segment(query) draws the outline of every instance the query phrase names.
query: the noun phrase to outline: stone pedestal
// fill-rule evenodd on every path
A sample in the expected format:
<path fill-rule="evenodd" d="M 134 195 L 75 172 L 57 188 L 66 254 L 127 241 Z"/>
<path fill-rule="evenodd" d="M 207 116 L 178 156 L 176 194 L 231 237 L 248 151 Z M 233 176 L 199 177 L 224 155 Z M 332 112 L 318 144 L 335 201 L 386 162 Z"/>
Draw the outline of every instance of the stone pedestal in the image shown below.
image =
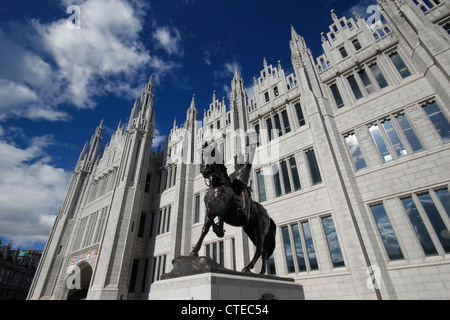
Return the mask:
<path fill-rule="evenodd" d="M 267 300 L 304 300 L 304 294 L 302 285 L 295 283 L 293 279 L 237 272 L 223 268 L 207 257 L 194 258 L 190 257 L 179 257 L 173 261 L 174 269 L 171 273 L 163 275 L 161 280 L 152 284 L 149 296 L 149 300 Z"/>

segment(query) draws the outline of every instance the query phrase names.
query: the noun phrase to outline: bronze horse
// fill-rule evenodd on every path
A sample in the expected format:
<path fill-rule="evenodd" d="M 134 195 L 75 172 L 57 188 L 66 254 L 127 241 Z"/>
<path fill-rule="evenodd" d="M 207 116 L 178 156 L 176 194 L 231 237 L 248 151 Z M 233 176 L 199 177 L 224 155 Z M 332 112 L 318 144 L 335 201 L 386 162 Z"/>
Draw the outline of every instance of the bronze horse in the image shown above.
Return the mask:
<path fill-rule="evenodd" d="M 209 189 L 204 199 L 206 210 L 205 222 L 199 240 L 191 252 L 190 256 L 197 256 L 203 241 L 212 226 L 214 233 L 219 237 L 224 237 L 225 232 L 223 226 L 226 223 L 232 226 L 243 227 L 244 231 L 249 237 L 254 245 L 256 246 L 256 250 L 252 260 L 241 272 L 251 272 L 259 258 L 262 257 L 262 266 L 260 274 L 266 273 L 266 261 L 272 254 L 275 248 L 275 243 L 276 225 L 262 205 L 249 199 L 248 214 L 243 214 L 239 201 L 245 201 L 240 199 L 240 193 L 244 189 L 249 196 L 247 181 L 251 168 L 251 164 L 247 163 L 239 170 L 228 177 L 226 166 L 222 164 L 218 164 L 214 163 L 205 166 L 202 172 L 203 177 L 209 180 Z M 218 222 L 213 221 L 217 216 Z"/>

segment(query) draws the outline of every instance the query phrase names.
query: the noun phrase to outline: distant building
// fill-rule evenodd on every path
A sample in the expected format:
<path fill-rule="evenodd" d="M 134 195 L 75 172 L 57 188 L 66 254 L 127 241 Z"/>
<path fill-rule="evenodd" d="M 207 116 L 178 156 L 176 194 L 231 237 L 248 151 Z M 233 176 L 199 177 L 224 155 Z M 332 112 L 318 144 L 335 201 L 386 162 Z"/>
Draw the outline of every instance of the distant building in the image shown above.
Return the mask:
<path fill-rule="evenodd" d="M 25 250 L 21 251 L 20 248 L 11 251 L 11 244 L 2 247 L 0 241 L 0 300 L 24 300 L 26 299 L 41 256 L 41 251 L 33 250 Z"/>
<path fill-rule="evenodd" d="M 230 173 L 246 159 L 246 132 L 255 132 L 259 135 L 252 176 L 253 199 L 263 204 L 277 225 L 277 247 L 269 262 L 269 274 L 293 278 L 303 285 L 306 299 L 450 299 L 450 108 L 450 3 L 442 0 L 381 1 L 377 3 L 384 19 L 369 24 L 357 14 L 349 19 L 332 14 L 331 31 L 322 35 L 323 55 L 314 59 L 305 41 L 292 26 L 290 46 L 294 74 L 286 74 L 280 62 L 272 66 L 264 58 L 262 71 L 254 80 L 254 97 L 248 97 L 237 68 L 231 83 L 230 106 L 214 95 L 210 105 L 200 119 L 194 97 L 187 111 L 186 120 L 179 125 L 175 122 L 166 142 L 165 150 L 151 151 L 155 122 L 152 78 L 146 86 L 140 100 L 136 100 L 128 124 L 120 124 L 101 153 L 103 122 L 81 153 L 66 197 L 51 233 L 28 298 L 35 299 L 147 299 L 152 283 L 159 280 L 160 274 L 170 271 L 172 258 L 188 254 L 199 237 L 203 225 L 205 185 L 202 175 L 202 144 L 215 140 Z M 241 229 L 227 226 L 225 237 L 217 238 L 212 232 L 206 237 L 200 254 L 210 256 L 227 268 L 240 270 L 250 261 L 254 248 Z"/>

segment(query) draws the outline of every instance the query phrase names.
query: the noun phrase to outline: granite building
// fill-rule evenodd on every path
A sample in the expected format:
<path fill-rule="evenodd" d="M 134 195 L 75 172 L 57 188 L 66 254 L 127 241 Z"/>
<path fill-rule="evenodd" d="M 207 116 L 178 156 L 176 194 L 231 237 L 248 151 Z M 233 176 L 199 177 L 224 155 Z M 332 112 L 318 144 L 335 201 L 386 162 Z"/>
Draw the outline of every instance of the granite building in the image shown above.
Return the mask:
<path fill-rule="evenodd" d="M 242 77 L 237 69 L 231 83 L 229 105 L 215 96 L 201 118 L 193 96 L 183 124 L 174 123 L 163 150 L 151 150 L 155 126 L 154 87 L 152 78 L 132 109 L 129 124 L 120 124 L 101 153 L 103 122 L 81 152 L 65 201 L 55 221 L 28 298 L 34 299 L 148 299 L 151 286 L 164 273 L 170 271 L 172 258 L 188 254 L 200 235 L 205 210 L 203 200 L 207 188 L 201 175 L 203 143 L 214 141 L 230 173 L 248 157 L 247 141 L 250 134 L 257 132 L 257 149 L 251 178 L 254 200 L 263 204 L 277 225 L 277 247 L 269 262 L 268 274 L 293 278 L 304 286 L 305 299 L 450 299 L 450 279 L 450 4 L 443 0 L 379 0 L 377 4 L 382 17 L 369 24 L 356 13 L 354 18 L 339 17 L 332 12 L 330 30 L 322 35 L 323 55 L 314 59 L 304 39 L 291 27 L 290 48 L 294 73 L 286 74 L 280 63 L 270 64 L 264 58 L 261 73 L 253 79 L 254 97 L 247 96 Z M 200 254 L 209 256 L 229 269 L 241 270 L 253 255 L 254 247 L 240 228 L 226 226 L 225 236 L 218 239 L 212 231 L 205 239 Z"/>

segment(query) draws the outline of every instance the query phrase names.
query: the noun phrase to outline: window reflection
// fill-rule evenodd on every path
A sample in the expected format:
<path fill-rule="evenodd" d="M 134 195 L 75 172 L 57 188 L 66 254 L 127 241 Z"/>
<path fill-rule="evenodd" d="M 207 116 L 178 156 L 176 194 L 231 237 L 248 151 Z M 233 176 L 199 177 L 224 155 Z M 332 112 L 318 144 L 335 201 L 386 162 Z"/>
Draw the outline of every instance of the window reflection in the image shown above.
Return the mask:
<path fill-rule="evenodd" d="M 393 160 L 393 158 L 390 152 L 389 151 L 387 146 L 383 138 L 380 130 L 377 124 L 370 126 L 369 130 L 373 138 L 382 157 L 384 162 L 387 162 Z"/>
<path fill-rule="evenodd" d="M 357 171 L 366 168 L 367 166 L 362 153 L 357 139 L 355 135 L 353 134 L 345 138 L 348 147 L 353 160 Z"/>
<path fill-rule="evenodd" d="M 311 232 L 309 222 L 303 222 L 302 225 L 303 232 L 305 240 L 306 249 L 307 257 L 308 258 L 311 270 L 316 270 L 318 269 L 318 265 L 315 251 Z"/>
<path fill-rule="evenodd" d="M 427 115 L 433 124 L 445 143 L 446 143 L 450 142 L 450 125 L 447 119 L 442 112 L 436 102 L 433 102 L 428 104 L 423 107 Z"/>
<path fill-rule="evenodd" d="M 445 189 L 437 190 L 436 193 L 443 207 L 447 213 L 450 219 L 450 194 L 448 189 L 446 187 Z"/>
<path fill-rule="evenodd" d="M 382 124 L 389 138 L 391 143 L 393 146 L 396 153 L 399 158 L 407 155 L 408 154 L 395 129 L 391 121 L 387 120 L 382 123 Z"/>
<path fill-rule="evenodd" d="M 282 233 L 284 246 L 287 268 L 288 273 L 294 273 L 295 271 L 294 261 L 293 258 L 291 244 L 290 240 L 288 227 L 287 226 L 282 228 Z"/>
<path fill-rule="evenodd" d="M 401 200 L 406 211 L 408 217 L 411 223 L 424 252 L 427 256 L 432 255 L 436 255 L 437 251 L 426 228 L 418 210 L 412 198 L 413 197 L 402 198 Z"/>
<path fill-rule="evenodd" d="M 405 115 L 400 114 L 396 116 L 397 123 L 398 123 L 403 133 L 408 141 L 410 146 L 414 153 L 415 152 L 423 150 L 423 148 L 415 133 Z"/>
<path fill-rule="evenodd" d="M 322 218 L 322 221 L 327 241 L 330 254 L 332 261 L 334 267 L 341 267 L 345 266 L 343 256 L 340 247 L 333 221 L 331 216 L 327 216 L 329 217 Z"/>
<path fill-rule="evenodd" d="M 429 193 L 425 193 L 417 195 L 424 209 L 443 248 L 446 253 L 450 252 L 450 233 L 447 228 L 434 203 Z"/>
<path fill-rule="evenodd" d="M 379 204 L 370 207 L 371 210 L 374 217 L 380 234 L 384 245 L 390 260 L 397 260 L 404 259 L 404 257 L 391 224 L 389 219 L 384 208 L 383 204 Z"/>

